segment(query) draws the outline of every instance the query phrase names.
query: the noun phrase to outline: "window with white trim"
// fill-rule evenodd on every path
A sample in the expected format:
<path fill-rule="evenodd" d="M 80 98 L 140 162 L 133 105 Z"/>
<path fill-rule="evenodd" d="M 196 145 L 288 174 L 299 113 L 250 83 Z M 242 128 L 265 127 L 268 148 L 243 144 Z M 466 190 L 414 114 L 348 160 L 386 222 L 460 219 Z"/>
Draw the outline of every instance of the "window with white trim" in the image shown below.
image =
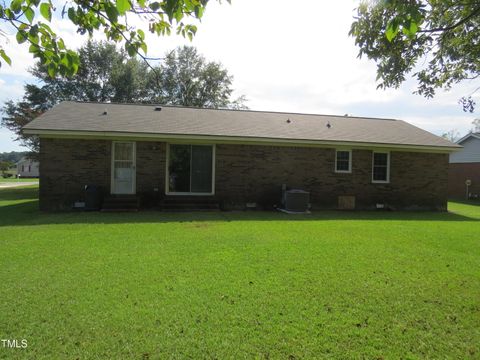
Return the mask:
<path fill-rule="evenodd" d="M 377 183 L 388 183 L 390 179 L 389 180 L 390 174 L 390 154 L 387 152 L 373 152 L 372 159 L 372 182 Z"/>
<path fill-rule="evenodd" d="M 352 154 L 351 150 L 336 150 L 335 167 L 335 172 L 340 173 L 350 173 L 352 168 Z"/>

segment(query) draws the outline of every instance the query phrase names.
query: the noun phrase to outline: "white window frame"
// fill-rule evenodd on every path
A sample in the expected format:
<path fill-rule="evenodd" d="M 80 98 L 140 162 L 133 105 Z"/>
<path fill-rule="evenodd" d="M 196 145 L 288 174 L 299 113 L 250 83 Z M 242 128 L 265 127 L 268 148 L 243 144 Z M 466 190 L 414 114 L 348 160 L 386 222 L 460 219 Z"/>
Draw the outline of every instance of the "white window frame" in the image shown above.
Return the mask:
<path fill-rule="evenodd" d="M 165 187 L 165 195 L 176 195 L 180 196 L 184 195 L 191 196 L 211 196 L 215 195 L 215 180 L 216 148 L 216 144 L 192 143 L 167 143 L 166 152 Z M 208 146 L 212 147 L 212 191 L 208 193 L 204 192 L 173 192 L 169 191 L 169 165 L 170 149 L 170 145 L 188 145 L 193 146 L 195 145 Z M 191 167 L 191 161 L 190 164 Z"/>
<path fill-rule="evenodd" d="M 388 151 L 372 151 L 372 168 L 371 166 L 372 172 L 371 177 L 372 183 L 385 184 L 390 183 L 390 152 Z M 374 180 L 374 157 L 376 153 L 383 154 L 387 154 L 387 159 L 386 176 L 386 180 Z"/>
<path fill-rule="evenodd" d="M 111 176 L 110 187 L 110 194 L 115 195 L 136 195 L 136 178 L 137 174 L 136 167 L 136 156 L 137 152 L 136 147 L 136 141 L 112 141 L 111 148 L 111 171 L 110 178 Z M 115 159 L 115 143 L 126 143 L 133 144 L 133 171 L 134 171 L 132 183 L 132 193 L 124 193 L 126 194 L 120 193 L 120 194 L 115 191 L 114 177 Z"/>
<path fill-rule="evenodd" d="M 352 150 L 350 149 L 336 149 L 335 154 L 335 168 L 334 166 L 335 173 L 351 173 L 352 171 Z M 348 152 L 349 154 L 349 163 L 348 170 L 338 170 L 337 167 L 337 156 L 338 152 Z"/>

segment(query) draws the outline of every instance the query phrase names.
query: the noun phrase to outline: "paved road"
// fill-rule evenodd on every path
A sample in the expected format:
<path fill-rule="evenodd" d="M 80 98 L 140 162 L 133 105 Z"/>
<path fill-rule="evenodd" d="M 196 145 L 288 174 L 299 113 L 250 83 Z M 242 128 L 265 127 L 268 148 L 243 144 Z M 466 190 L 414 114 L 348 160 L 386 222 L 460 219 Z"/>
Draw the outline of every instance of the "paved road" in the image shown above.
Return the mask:
<path fill-rule="evenodd" d="M 3 184 L 0 180 L 0 189 L 5 188 L 9 188 L 23 186 L 35 185 L 38 184 L 38 181 L 34 182 L 4 182 Z"/>

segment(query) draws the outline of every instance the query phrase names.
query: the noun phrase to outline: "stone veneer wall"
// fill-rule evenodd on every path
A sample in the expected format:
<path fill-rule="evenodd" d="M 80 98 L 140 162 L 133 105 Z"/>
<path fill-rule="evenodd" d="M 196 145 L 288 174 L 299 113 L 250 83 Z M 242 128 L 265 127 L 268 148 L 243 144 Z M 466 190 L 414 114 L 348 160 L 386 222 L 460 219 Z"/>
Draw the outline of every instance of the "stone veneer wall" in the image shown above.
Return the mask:
<path fill-rule="evenodd" d="M 265 209 L 280 204 L 281 184 L 310 191 L 312 208 L 336 208 L 339 195 L 355 195 L 357 208 L 374 208 L 376 203 L 384 203 L 395 209 L 428 209 L 445 210 L 447 201 L 448 154 L 440 154 L 391 151 L 390 184 L 371 184 L 372 152 L 368 150 L 352 150 L 352 173 L 334 173 L 335 150 L 327 148 L 216 144 L 215 188 L 216 192 L 215 198 L 221 202 L 224 208 L 243 208 L 247 202 L 255 202 Z M 74 201 L 83 199 L 84 185 L 93 184 L 104 187 L 106 193 L 110 193 L 111 151 L 111 141 L 100 140 L 42 139 L 40 155 L 40 207 L 44 210 L 70 209 Z M 137 194 L 156 201 L 165 196 L 165 170 L 166 144 L 162 142 L 137 141 L 137 173 L 136 178 Z"/>

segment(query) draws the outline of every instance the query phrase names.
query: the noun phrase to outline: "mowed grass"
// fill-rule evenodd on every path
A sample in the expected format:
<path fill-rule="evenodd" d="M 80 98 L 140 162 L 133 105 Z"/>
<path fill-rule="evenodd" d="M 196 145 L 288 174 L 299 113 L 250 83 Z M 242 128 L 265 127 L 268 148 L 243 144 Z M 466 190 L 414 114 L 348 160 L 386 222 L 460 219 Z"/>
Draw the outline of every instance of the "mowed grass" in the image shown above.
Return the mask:
<path fill-rule="evenodd" d="M 82 213 L 52 214 L 38 213 L 35 187 L 0 190 L 0 339 L 28 339 L 27 349 L 0 348 L 0 358 L 61 359 L 159 359 L 167 358 L 266 359 L 356 358 L 379 359 L 450 358 L 455 359 L 480 358 L 480 205 L 450 203 L 451 213 L 319 212 L 309 216 L 294 216 L 265 212 L 219 213 L 180 213 L 143 212 L 131 214 Z"/>
<path fill-rule="evenodd" d="M 10 178 L 4 178 L 0 176 L 0 184 L 5 183 L 12 183 L 31 182 L 37 182 L 40 180 L 37 178 L 14 178 L 16 177 Z"/>

